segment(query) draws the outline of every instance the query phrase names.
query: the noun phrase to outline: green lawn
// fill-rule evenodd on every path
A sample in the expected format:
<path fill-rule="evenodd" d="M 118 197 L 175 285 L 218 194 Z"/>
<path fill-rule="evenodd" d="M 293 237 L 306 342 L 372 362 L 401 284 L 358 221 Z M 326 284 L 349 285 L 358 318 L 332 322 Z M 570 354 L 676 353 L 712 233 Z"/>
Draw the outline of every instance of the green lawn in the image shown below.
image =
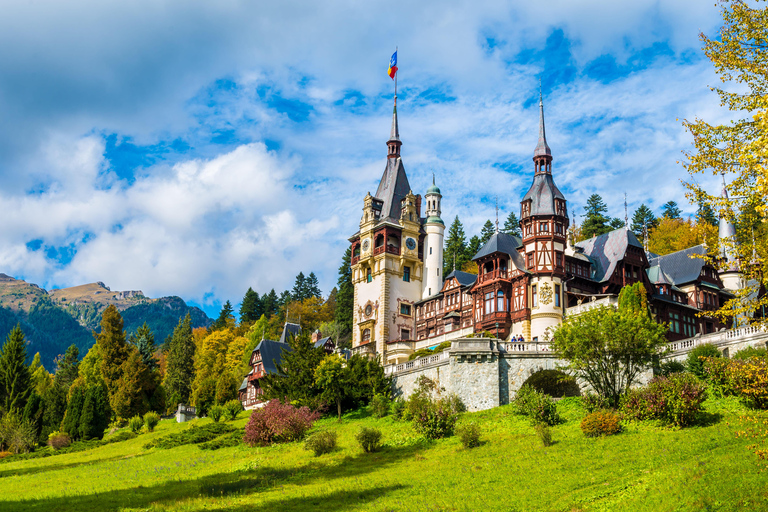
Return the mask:
<path fill-rule="evenodd" d="M 334 453 L 315 458 L 300 442 L 261 448 L 241 446 L 210 451 L 189 445 L 167 450 L 142 448 L 148 441 L 188 427 L 164 420 L 153 433 L 86 451 L 36 459 L 0 463 L 0 510 L 18 511 L 165 510 L 382 510 L 424 510 L 587 511 L 768 510 L 768 476 L 761 472 L 755 456 L 745 448 L 750 441 L 734 437 L 742 407 L 732 400 L 708 400 L 705 426 L 677 430 L 645 424 L 628 424 L 622 434 L 608 438 L 586 439 L 578 427 L 584 413 L 574 401 L 560 408 L 566 422 L 553 428 L 554 445 L 545 449 L 526 419 L 513 414 L 509 406 L 465 415 L 461 421 L 474 420 L 483 426 L 483 445 L 477 448 L 465 450 L 456 437 L 429 443 L 419 438 L 408 423 L 368 417 L 362 412 L 347 414 L 342 422 L 327 418 L 317 423 L 317 428 L 338 430 L 340 447 Z M 360 425 L 376 426 L 384 430 L 385 449 L 375 454 L 363 454 L 353 439 Z M 242 428 L 246 418 L 234 422 Z"/>

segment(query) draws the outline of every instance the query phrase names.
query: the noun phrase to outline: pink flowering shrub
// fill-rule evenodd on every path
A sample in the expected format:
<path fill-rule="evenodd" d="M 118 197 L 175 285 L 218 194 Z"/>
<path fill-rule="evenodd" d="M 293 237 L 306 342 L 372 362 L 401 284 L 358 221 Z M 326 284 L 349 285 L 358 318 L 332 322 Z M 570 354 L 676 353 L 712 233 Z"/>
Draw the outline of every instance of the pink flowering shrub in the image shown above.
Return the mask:
<path fill-rule="evenodd" d="M 295 407 L 289 403 L 284 404 L 277 400 L 272 400 L 265 407 L 254 410 L 245 428 L 244 442 L 251 446 L 260 446 L 280 442 L 288 442 L 303 439 L 306 433 L 320 416 L 320 412 L 314 412 L 306 407 Z"/>
<path fill-rule="evenodd" d="M 646 387 L 631 391 L 624 398 L 621 405 L 622 411 L 626 418 L 640 420 L 654 419 L 680 427 L 691 425 L 694 421 L 696 416 L 702 409 L 701 404 L 706 398 L 706 390 L 703 384 L 692 374 L 684 373 L 679 373 L 664 377 L 658 377 L 652 380 Z"/>

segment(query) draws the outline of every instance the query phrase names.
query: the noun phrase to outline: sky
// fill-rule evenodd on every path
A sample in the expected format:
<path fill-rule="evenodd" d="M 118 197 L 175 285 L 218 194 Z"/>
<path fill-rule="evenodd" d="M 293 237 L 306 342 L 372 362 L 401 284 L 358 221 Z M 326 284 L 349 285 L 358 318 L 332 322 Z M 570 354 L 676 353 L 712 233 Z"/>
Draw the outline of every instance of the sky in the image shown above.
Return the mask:
<path fill-rule="evenodd" d="M 729 119 L 711 88 L 720 82 L 701 50 L 700 31 L 715 37 L 722 20 L 715 4 L 699 0 L 397 1 L 292 1 L 268 2 L 172 0 L 3 2 L 0 39 L 0 271 L 49 289 L 101 281 L 115 290 L 141 290 L 149 297 L 176 295 L 216 316 L 224 300 L 238 304 L 249 286 L 260 293 L 290 289 L 298 272 L 316 272 L 324 295 L 335 285 L 348 237 L 357 231 L 364 194 L 374 193 L 384 169 L 393 101 L 393 83 L 386 73 L 391 53 L 398 47 L 398 109 L 403 161 L 414 193 L 423 194 L 434 175 L 443 195 L 443 217 L 448 225 L 458 214 L 469 238 L 489 219 L 495 220 L 497 199 L 502 223 L 530 187 L 537 134 L 540 83 L 555 179 L 577 220 L 589 195 L 600 193 L 613 217 L 623 218 L 625 192 L 630 215 L 643 202 L 659 214 L 662 204 L 674 199 L 688 215 L 696 210 L 685 200 L 683 181 L 690 179 L 680 162 L 692 142 L 681 121 L 698 117 L 714 123 Z M 719 190 L 717 177 L 697 178 L 711 192 Z"/>

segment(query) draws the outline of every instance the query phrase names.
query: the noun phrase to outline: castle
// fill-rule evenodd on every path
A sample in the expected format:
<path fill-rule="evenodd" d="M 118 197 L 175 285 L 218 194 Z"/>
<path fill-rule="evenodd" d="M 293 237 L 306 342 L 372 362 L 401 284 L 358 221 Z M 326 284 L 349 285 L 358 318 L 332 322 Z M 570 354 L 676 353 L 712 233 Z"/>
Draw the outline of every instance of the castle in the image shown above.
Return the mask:
<path fill-rule="evenodd" d="M 707 254 L 703 244 L 664 257 L 647 252 L 628 227 L 573 244 L 568 239 L 569 222 L 566 198 L 555 184 L 552 168 L 553 154 L 546 140 L 543 101 L 539 101 L 539 134 L 533 157 L 533 182 L 521 201 L 520 218 L 521 238 L 497 231 L 471 259 L 477 266 L 477 275 L 455 270 L 444 278 L 443 244 L 445 225 L 441 217 L 441 190 L 433 183 L 423 196 L 412 193 L 401 157 L 401 146 L 395 97 L 385 170 L 375 195 L 365 195 L 359 231 L 350 238 L 352 277 L 354 287 L 353 352 L 381 357 L 384 364 L 402 363 L 416 350 L 477 333 L 488 332 L 501 340 L 526 344 L 546 343 L 552 330 L 566 318 L 596 304 L 615 303 L 621 287 L 642 281 L 648 291 L 652 311 L 658 320 L 669 323 L 669 340 L 673 341 L 726 328 L 712 313 L 742 284 L 737 262 L 729 252 L 720 255 L 727 265 L 722 273 L 697 255 Z M 734 237 L 734 229 L 725 218 L 720 219 L 720 238 Z"/>

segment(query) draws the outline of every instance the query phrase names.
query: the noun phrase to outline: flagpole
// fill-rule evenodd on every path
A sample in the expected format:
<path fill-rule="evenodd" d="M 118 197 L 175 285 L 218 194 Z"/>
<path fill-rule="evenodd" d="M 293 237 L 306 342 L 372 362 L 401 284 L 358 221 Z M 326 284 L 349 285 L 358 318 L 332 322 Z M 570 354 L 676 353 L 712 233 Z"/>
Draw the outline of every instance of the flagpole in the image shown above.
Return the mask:
<path fill-rule="evenodd" d="M 397 91 L 397 70 L 395 73 L 395 105 L 396 107 Z M 398 51 L 398 47 L 396 45 L 396 53 L 395 51 L 396 55 Z"/>

